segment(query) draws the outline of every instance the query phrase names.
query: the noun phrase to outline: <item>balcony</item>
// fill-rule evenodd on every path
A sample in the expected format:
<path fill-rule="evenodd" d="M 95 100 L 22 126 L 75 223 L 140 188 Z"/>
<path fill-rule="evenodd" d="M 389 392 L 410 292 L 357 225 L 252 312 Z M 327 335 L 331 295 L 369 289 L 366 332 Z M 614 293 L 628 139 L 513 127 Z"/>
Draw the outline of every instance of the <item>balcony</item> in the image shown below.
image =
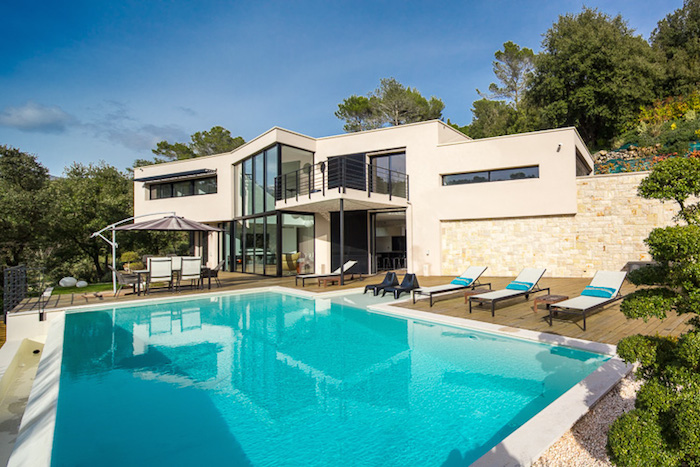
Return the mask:
<path fill-rule="evenodd" d="M 276 209 L 287 209 L 307 207 L 312 211 L 334 210 L 330 201 L 344 199 L 350 201 L 349 209 L 368 209 L 384 207 L 399 207 L 406 206 L 409 196 L 409 182 L 407 174 L 387 169 L 344 157 L 336 157 L 316 164 L 275 178 L 275 189 Z M 313 209 L 313 205 L 318 205 L 318 209 Z"/>

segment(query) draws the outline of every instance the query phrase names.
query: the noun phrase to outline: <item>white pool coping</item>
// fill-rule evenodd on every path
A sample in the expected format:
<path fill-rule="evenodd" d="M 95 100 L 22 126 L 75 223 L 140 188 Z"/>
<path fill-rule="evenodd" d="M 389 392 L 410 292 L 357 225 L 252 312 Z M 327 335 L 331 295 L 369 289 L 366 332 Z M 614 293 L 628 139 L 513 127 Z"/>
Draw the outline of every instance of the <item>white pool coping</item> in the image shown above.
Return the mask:
<path fill-rule="evenodd" d="M 371 305 L 366 307 L 373 312 L 424 322 L 492 333 L 554 345 L 564 346 L 607 355 L 611 358 L 590 375 L 550 404 L 475 462 L 474 466 L 513 466 L 530 465 L 582 417 L 602 397 L 606 394 L 626 375 L 632 370 L 632 366 L 624 363 L 616 354 L 616 347 L 612 345 L 453 317 L 394 306 L 410 299 L 388 304 Z M 40 467 L 50 467 L 62 359 L 65 312 L 96 311 L 179 301 L 197 300 L 224 295 L 241 295 L 265 292 L 278 292 L 308 298 L 329 298 L 362 292 L 364 287 L 319 293 L 277 286 L 230 291 L 221 291 L 178 297 L 149 298 L 120 303 L 92 304 L 56 309 L 47 313 L 55 314 L 49 326 L 44 350 L 20 427 L 18 438 L 8 464 L 9 467 L 28 465 Z M 24 316 L 38 312 L 23 312 Z"/>

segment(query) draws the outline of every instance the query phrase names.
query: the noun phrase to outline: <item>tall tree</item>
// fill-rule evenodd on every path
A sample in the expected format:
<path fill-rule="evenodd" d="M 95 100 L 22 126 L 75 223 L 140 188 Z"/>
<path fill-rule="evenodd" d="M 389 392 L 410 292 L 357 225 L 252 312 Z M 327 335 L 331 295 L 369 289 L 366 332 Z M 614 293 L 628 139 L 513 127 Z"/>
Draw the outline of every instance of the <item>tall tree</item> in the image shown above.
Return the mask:
<path fill-rule="evenodd" d="M 501 83 L 500 86 L 495 83 L 489 84 L 489 90 L 497 99 L 505 99 L 513 104 L 515 109 L 519 110 L 522 97 L 532 76 L 535 55 L 531 48 L 521 47 L 511 41 L 503 43 L 503 50 L 496 51 L 494 55 L 493 69 L 494 73 Z"/>
<path fill-rule="evenodd" d="M 668 15 L 658 23 L 657 28 L 652 32 L 651 39 L 652 46 L 663 54 L 665 59 L 666 77 L 664 85 L 664 92 L 665 96 L 684 94 L 697 89 L 700 85 L 700 0 L 685 0 L 683 7 Z"/>
<path fill-rule="evenodd" d="M 405 124 L 442 118 L 442 111 L 445 105 L 441 100 L 433 96 L 429 100 L 422 96 L 417 89 L 404 86 L 394 78 L 382 78 L 378 88 L 366 97 L 353 95 L 342 102 L 335 114 L 339 118 L 346 121 L 344 129 L 349 132 Z"/>
<path fill-rule="evenodd" d="M 214 126 L 209 131 L 197 132 L 191 135 L 191 143 L 170 143 L 167 141 L 158 142 L 156 148 L 151 151 L 155 154 L 155 158 L 151 160 L 145 159 L 137 159 L 134 164 L 134 167 L 149 165 L 176 160 L 180 160 L 232 151 L 245 143 L 243 137 L 232 137 L 230 131 L 220 126 Z"/>
<path fill-rule="evenodd" d="M 631 272 L 628 278 L 633 284 L 651 286 L 639 289 L 624 298 L 620 309 L 629 318 L 665 318 L 668 312 L 691 315 L 691 330 L 677 338 L 669 337 L 635 335 L 618 342 L 618 353 L 626 362 L 639 364 L 635 374 L 643 383 L 637 394 L 634 409 L 614 422 L 608 434 L 608 450 L 613 463 L 620 466 L 657 465 L 670 466 L 685 466 L 698 465 L 700 461 L 700 231 L 697 200 L 700 193 L 700 160 L 691 158 L 672 158 L 659 163 L 639 186 L 639 195 L 645 198 L 676 202 L 679 208 L 678 218 L 686 224 L 654 229 L 646 241 L 655 264 Z"/>
<path fill-rule="evenodd" d="M 54 181 L 51 188 L 58 205 L 58 210 L 52 230 L 55 234 L 55 239 L 64 249 L 56 254 L 63 255 L 67 262 L 71 259 L 70 251 L 74 256 L 87 256 L 94 267 L 92 279 L 101 279 L 105 274 L 105 267 L 101 260 L 107 254 L 107 244 L 99 238 L 91 238 L 90 235 L 108 225 L 133 215 L 133 183 L 128 175 L 103 162 L 97 164 L 84 165 L 75 163 L 66 169 L 63 177 Z"/>
<path fill-rule="evenodd" d="M 377 116 L 369 97 L 353 95 L 343 100 L 342 104 L 338 104 L 338 111 L 335 112 L 335 116 L 340 119 L 347 121 L 343 128 L 347 132 L 355 132 L 373 129 L 381 127 L 381 123 Z"/>
<path fill-rule="evenodd" d="M 51 207 L 51 199 L 47 190 L 49 179 L 48 170 L 38 162 L 35 156 L 22 152 L 18 149 L 6 146 L 0 146 L 0 264 L 5 264 L 11 266 L 17 265 L 26 260 L 28 250 L 35 248 L 45 239 L 43 235 L 44 231 L 36 226 L 43 225 Z"/>
<path fill-rule="evenodd" d="M 543 42 L 543 51 L 536 59 L 532 85 L 526 96 L 540 109 L 544 125 L 551 127 L 576 126 L 584 139 L 589 146 L 603 145 L 620 132 L 624 124 L 634 117 L 640 106 L 651 104 L 656 94 L 656 90 L 663 74 L 650 46 L 642 37 L 634 35 L 620 15 L 613 18 L 594 9 L 584 8 L 581 13 L 563 15 L 546 33 Z"/>

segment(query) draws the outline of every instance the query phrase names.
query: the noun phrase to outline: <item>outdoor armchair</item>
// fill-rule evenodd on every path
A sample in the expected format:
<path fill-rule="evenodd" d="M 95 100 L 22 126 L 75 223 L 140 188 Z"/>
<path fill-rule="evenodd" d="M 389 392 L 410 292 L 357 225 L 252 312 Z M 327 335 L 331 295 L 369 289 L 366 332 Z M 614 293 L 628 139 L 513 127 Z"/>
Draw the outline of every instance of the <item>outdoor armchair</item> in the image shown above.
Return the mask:
<path fill-rule="evenodd" d="M 193 287 L 200 285 L 202 276 L 202 257 L 181 257 L 181 270 L 178 279 L 177 288 L 179 292 L 181 282 L 186 281 L 190 281 L 190 285 Z"/>
<path fill-rule="evenodd" d="M 387 272 L 385 277 L 381 283 L 377 284 L 366 285 L 363 293 L 365 293 L 369 290 L 373 290 L 373 295 L 376 296 L 383 290 L 387 287 L 394 287 L 399 285 L 398 279 L 396 273 L 392 272 Z"/>
<path fill-rule="evenodd" d="M 515 280 L 508 284 L 505 289 L 489 292 L 483 294 L 475 295 L 469 297 L 469 313 L 472 313 L 472 302 L 477 302 L 480 306 L 487 302 L 490 303 L 492 316 L 495 316 L 495 305 L 497 302 L 523 296 L 528 300 L 530 295 L 538 292 L 545 291 L 549 292 L 550 288 L 539 288 L 538 283 L 546 270 L 545 268 L 525 268 L 520 273 Z"/>
<path fill-rule="evenodd" d="M 388 287 L 384 288 L 382 293 L 382 297 L 388 292 L 393 293 L 394 298 L 398 299 L 403 292 L 409 293 L 413 290 L 420 287 L 419 286 L 416 275 L 415 274 L 407 273 L 402 280 L 401 285 L 397 286 Z"/>
<path fill-rule="evenodd" d="M 148 259 L 148 278 L 146 282 L 146 293 L 150 293 L 150 286 L 152 283 L 163 282 L 167 282 L 169 288 L 172 288 L 173 279 L 172 278 L 173 273 L 172 266 L 172 262 L 171 258 L 156 258 L 152 257 Z"/>
<path fill-rule="evenodd" d="M 138 278 L 137 274 L 126 274 L 113 268 L 110 264 L 108 266 L 110 270 L 115 273 L 117 281 L 118 287 L 113 297 L 117 297 L 124 286 L 132 288 L 132 293 L 135 293 L 138 283 Z"/>

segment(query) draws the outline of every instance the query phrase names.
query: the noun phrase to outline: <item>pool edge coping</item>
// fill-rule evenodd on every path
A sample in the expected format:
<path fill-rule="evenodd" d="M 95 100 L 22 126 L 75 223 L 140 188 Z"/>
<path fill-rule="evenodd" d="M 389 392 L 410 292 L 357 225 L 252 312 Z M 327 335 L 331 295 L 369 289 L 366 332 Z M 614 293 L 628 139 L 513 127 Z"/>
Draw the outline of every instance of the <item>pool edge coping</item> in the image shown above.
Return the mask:
<path fill-rule="evenodd" d="M 17 467 L 26 465 L 43 466 L 50 466 L 53 448 L 53 444 L 63 351 L 65 320 L 65 314 L 54 319 L 50 324 L 47 338 L 24 413 L 23 413 L 17 437 L 7 467 Z"/>
<path fill-rule="evenodd" d="M 553 345 L 563 346 L 606 355 L 612 357 L 595 371 L 539 412 L 472 464 L 476 466 L 502 465 L 506 466 L 529 465 L 536 460 L 586 413 L 625 376 L 631 372 L 632 366 L 624 363 L 616 354 L 616 346 L 607 344 L 449 316 L 396 306 L 411 301 L 407 299 L 388 304 L 366 305 L 371 312 L 486 332 Z M 7 467 L 23 465 L 25 452 L 31 453 L 32 465 L 50 466 L 51 461 L 64 336 L 65 312 L 95 311 L 185 300 L 194 300 L 223 295 L 242 295 L 267 292 L 279 292 L 307 298 L 330 298 L 361 292 L 363 287 L 326 292 L 311 292 L 279 286 L 267 286 L 230 291 L 219 291 L 187 296 L 147 298 L 116 304 L 89 304 L 51 310 L 51 313 L 60 313 L 50 324 L 44 351 L 22 420 L 18 437 Z M 51 393 L 40 399 L 40 390 L 36 384 L 41 375 L 43 387 L 51 382 Z M 38 422 L 44 422 L 43 430 L 37 433 L 35 427 Z M 49 363 L 48 359 L 55 351 L 58 357 Z M 40 418 L 30 416 L 35 412 L 39 412 Z M 37 460 L 37 454 L 41 455 L 42 459 Z M 591 388 L 591 393 L 587 393 L 587 387 Z M 28 413 L 30 418 L 24 421 Z"/>

